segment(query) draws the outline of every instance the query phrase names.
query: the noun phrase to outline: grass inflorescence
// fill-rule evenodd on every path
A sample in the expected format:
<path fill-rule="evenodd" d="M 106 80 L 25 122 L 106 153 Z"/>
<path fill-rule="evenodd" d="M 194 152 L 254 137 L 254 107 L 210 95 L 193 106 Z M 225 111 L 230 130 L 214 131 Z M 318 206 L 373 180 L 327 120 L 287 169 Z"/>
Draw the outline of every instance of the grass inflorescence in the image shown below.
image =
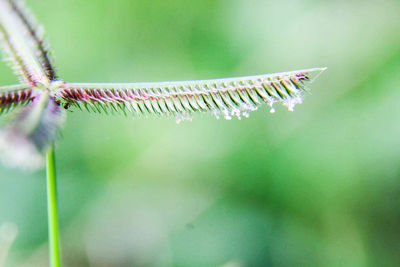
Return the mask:
<path fill-rule="evenodd" d="M 55 90 L 55 95 L 65 107 L 73 107 L 99 113 L 115 113 L 132 114 L 136 116 L 174 116 L 178 119 L 191 118 L 191 114 L 197 112 L 210 112 L 216 116 L 223 115 L 227 120 L 235 116 L 239 118 L 243 116 L 248 117 L 248 112 L 255 110 L 262 104 L 268 104 L 274 112 L 273 104 L 277 102 L 285 105 L 292 111 L 295 105 L 302 102 L 303 94 L 307 89 L 307 84 L 325 69 L 310 69 L 301 71 L 234 78 L 211 80 L 151 83 L 115 84 L 64 84 L 59 88 Z"/>
<path fill-rule="evenodd" d="M 17 108 L 18 112 L 13 119 L 0 129 L 0 157 L 7 166 L 36 169 L 44 165 L 43 155 L 47 153 L 49 232 L 51 265 L 60 266 L 60 257 L 58 243 L 58 230 L 54 143 L 63 125 L 67 109 L 83 109 L 99 113 L 119 113 L 141 117 L 151 116 L 156 117 L 170 116 L 175 117 L 177 122 L 191 119 L 192 114 L 198 112 L 209 112 L 218 118 L 222 116 L 226 119 L 248 117 L 250 112 L 258 109 L 261 105 L 269 105 L 271 113 L 275 112 L 274 103 L 282 103 L 292 112 L 295 105 L 302 102 L 304 93 L 308 89 L 307 85 L 312 82 L 325 68 L 318 68 L 264 75 L 208 80 L 148 83 L 109 84 L 95 83 L 73 83 L 65 82 L 58 78 L 44 35 L 44 31 L 21 0 L 0 0 L 0 43 L 4 56 L 4 60 L 10 64 L 22 84 L 0 87 L 0 116 Z"/>

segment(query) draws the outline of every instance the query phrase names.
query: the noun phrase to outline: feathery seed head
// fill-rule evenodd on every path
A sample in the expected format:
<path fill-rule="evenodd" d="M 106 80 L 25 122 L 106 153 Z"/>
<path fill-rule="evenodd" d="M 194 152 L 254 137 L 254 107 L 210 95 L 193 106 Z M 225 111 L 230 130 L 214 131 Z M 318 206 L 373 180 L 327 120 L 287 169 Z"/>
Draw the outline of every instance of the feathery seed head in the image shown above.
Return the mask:
<path fill-rule="evenodd" d="M 130 113 L 136 116 L 174 116 L 178 122 L 191 119 L 191 115 L 196 112 L 209 112 L 218 118 L 222 115 L 226 119 L 249 117 L 249 112 L 255 110 L 264 103 L 270 106 L 272 113 L 276 112 L 273 106 L 277 101 L 288 107 L 290 111 L 294 110 L 295 105 L 302 102 L 303 95 L 307 88 L 307 84 L 311 83 L 325 68 L 273 74 L 223 79 L 175 82 L 116 84 L 72 84 L 67 83 L 55 90 L 55 96 L 63 105 L 76 107 L 99 113 L 121 113 L 126 114 Z"/>
<path fill-rule="evenodd" d="M 31 13 L 20 0 L 0 0 L 0 40 L 6 60 L 10 62 L 13 69 L 24 84 L 14 86 L 0 87 L 0 115 L 20 107 L 22 108 L 14 120 L 0 130 L 0 156 L 8 165 L 32 168 L 39 166 L 43 163 L 42 155 L 56 138 L 65 118 L 65 109 L 72 107 L 100 113 L 119 113 L 142 117 L 175 117 L 177 123 L 187 120 L 191 120 L 194 113 L 209 113 L 218 118 L 222 117 L 226 119 L 249 117 L 250 112 L 265 104 L 270 107 L 270 112 L 275 113 L 274 103 L 282 103 L 292 112 L 296 104 L 301 103 L 308 84 L 312 83 L 325 69 L 319 68 L 271 74 L 233 78 L 191 81 L 144 83 L 110 84 L 66 83 L 57 79 L 47 44 L 44 38 L 44 29 L 36 21 Z"/>

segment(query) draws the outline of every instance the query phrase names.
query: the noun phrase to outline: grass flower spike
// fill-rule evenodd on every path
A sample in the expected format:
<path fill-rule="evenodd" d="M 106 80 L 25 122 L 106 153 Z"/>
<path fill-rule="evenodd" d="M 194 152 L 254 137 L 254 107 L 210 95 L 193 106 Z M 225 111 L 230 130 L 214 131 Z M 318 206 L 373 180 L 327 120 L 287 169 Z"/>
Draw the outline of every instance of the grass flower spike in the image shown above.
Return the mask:
<path fill-rule="evenodd" d="M 274 112 L 273 104 L 277 102 L 284 103 L 292 112 L 295 105 L 302 102 L 302 96 L 307 87 L 324 69 L 309 69 L 300 71 L 234 78 L 210 80 L 172 82 L 117 84 L 83 84 L 65 83 L 55 91 L 55 95 L 66 108 L 71 106 L 95 112 L 121 112 L 125 114 L 130 113 L 136 116 L 175 116 L 178 122 L 187 119 L 191 119 L 191 114 L 197 112 L 210 112 L 218 118 L 221 114 L 225 119 L 230 119 L 234 116 L 241 118 L 241 116 L 248 117 L 250 111 L 255 111 L 262 103 L 271 106 L 271 112 Z"/>
<path fill-rule="evenodd" d="M 11 66 L 23 84 L 16 86 L 0 87 L 0 114 L 22 107 L 15 119 L 0 130 L 0 156 L 6 165 L 31 169 L 36 169 L 44 164 L 43 156 L 55 138 L 64 120 L 64 110 L 57 104 L 51 91 L 55 73 L 45 44 L 43 28 L 38 25 L 33 17 L 21 1 L 5 0 L 0 0 L 0 40 L 3 48 L 5 59 Z"/>
<path fill-rule="evenodd" d="M 47 154 L 47 172 L 50 254 L 51 266 L 60 266 L 60 258 L 58 244 L 58 227 L 54 149 L 53 145 L 66 118 L 66 110 L 85 110 L 98 113 L 118 113 L 140 117 L 174 117 L 178 123 L 185 120 L 191 120 L 194 113 L 209 113 L 218 118 L 222 117 L 226 119 L 248 117 L 250 112 L 256 110 L 262 105 L 269 105 L 271 113 L 275 113 L 274 103 L 282 103 L 292 112 L 296 104 L 302 102 L 304 93 L 308 87 L 325 68 L 317 68 L 263 75 L 210 80 L 140 83 L 78 83 L 64 82 L 58 78 L 44 35 L 44 31 L 21 0 L 0 0 L 0 42 L 4 59 L 14 71 L 20 82 L 20 85 L 0 86 L 0 116 L 10 112 L 15 112 L 14 117 L 0 129 L 0 157 L 7 166 L 18 167 L 34 170 L 44 165 L 44 154 Z"/>
<path fill-rule="evenodd" d="M 141 117 L 153 116 L 157 117 L 172 116 L 179 122 L 192 119 L 192 114 L 198 112 L 209 112 L 218 118 L 222 117 L 226 119 L 248 117 L 250 112 L 265 104 L 270 106 L 272 114 L 275 110 L 273 107 L 274 103 L 282 103 L 291 111 L 297 103 L 302 103 L 303 94 L 307 87 L 324 69 L 318 68 L 288 72 L 245 77 L 208 80 L 148 83 L 106 84 L 76 83 L 64 82 L 58 79 L 45 41 L 43 28 L 36 21 L 31 13 L 20 0 L 0 0 L 0 35 L 5 57 L 20 79 L 22 85 L 0 87 L 0 114 L 8 112 L 18 107 L 23 107 L 16 119 L 0 132 L 0 150 L 1 156 L 8 165 L 26 167 L 41 166 L 31 162 L 45 162 L 39 159 L 53 142 L 62 126 L 65 109 L 86 110 L 99 113 L 119 113 Z"/>

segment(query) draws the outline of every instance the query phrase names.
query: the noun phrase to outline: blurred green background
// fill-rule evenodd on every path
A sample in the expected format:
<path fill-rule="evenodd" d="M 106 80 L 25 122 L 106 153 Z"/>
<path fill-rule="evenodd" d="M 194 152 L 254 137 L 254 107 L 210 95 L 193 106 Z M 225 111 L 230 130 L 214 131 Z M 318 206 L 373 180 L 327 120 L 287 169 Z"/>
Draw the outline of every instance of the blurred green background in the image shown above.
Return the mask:
<path fill-rule="evenodd" d="M 72 0 L 26 0 L 46 29 L 56 58 L 59 74 L 65 81 L 84 82 L 125 82 L 200 79 L 258 74 L 314 67 L 330 67 L 312 86 L 312 91 L 293 114 L 281 106 L 273 116 L 265 106 L 245 120 L 223 121 L 208 115 L 196 115 L 193 121 L 177 125 L 173 119 L 153 119 L 135 120 L 121 116 L 103 116 L 78 112 L 70 114 L 57 146 L 62 251 L 64 266 L 163 266 L 186 267 L 218 266 L 231 267 L 262 266 L 400 266 L 400 2 L 396 0 L 367 1 L 263 0 L 204 0 L 200 1 L 168 0 L 141 1 L 137 0 L 92 1 Z M 6 266 L 47 266 L 47 224 L 44 171 L 32 174 L 0 167 L 0 223 L 13 222 L 18 228 L 18 235 L 8 255 Z M 14 84 L 15 78 L 5 65 L 0 64 L 0 85 Z"/>

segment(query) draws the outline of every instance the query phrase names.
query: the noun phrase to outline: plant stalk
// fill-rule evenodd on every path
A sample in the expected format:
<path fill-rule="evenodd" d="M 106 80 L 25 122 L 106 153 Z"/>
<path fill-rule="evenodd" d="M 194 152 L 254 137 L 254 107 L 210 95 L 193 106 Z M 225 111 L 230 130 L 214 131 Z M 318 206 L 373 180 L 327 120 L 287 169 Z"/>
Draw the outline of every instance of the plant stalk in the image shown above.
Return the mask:
<path fill-rule="evenodd" d="M 49 258 L 51 267 L 60 267 L 60 250 L 59 241 L 58 222 L 57 199 L 56 173 L 55 166 L 55 161 L 54 144 L 49 149 L 46 156 L 47 183 L 47 201 L 48 217 L 49 251 Z"/>

